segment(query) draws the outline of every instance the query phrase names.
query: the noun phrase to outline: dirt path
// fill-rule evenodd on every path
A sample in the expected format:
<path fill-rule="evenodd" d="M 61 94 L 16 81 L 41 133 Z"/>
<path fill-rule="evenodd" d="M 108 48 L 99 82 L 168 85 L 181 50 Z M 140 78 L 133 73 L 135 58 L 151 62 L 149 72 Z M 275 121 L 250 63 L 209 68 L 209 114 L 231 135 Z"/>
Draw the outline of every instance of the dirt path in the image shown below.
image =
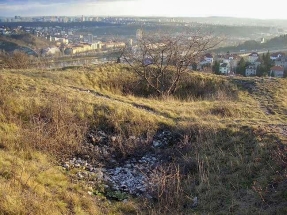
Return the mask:
<path fill-rule="evenodd" d="M 280 122 L 271 124 L 267 124 L 264 126 L 268 133 L 273 133 L 280 137 L 284 142 L 287 140 L 287 119 L 286 114 L 282 112 L 278 106 L 276 106 L 276 102 L 273 94 L 272 89 L 279 87 L 279 80 L 274 78 L 256 78 L 252 79 L 234 79 L 233 81 L 240 87 L 248 91 L 251 97 L 255 99 L 258 103 L 260 108 L 263 112 L 270 120 L 274 120 L 274 116 L 279 119 Z"/>
<path fill-rule="evenodd" d="M 131 102 L 123 101 L 119 99 L 113 98 L 107 95 L 105 95 L 94 90 L 85 89 L 77 87 L 71 86 L 69 86 L 70 88 L 83 92 L 89 93 L 95 96 L 96 97 L 104 99 L 115 102 L 126 105 L 130 105 L 135 108 L 142 110 L 151 114 L 153 114 L 161 117 L 168 118 L 175 120 L 177 119 L 175 119 L 170 117 L 168 114 L 162 113 L 146 105 L 140 104 L 134 103 L 136 102 Z"/>
<path fill-rule="evenodd" d="M 278 110 L 274 107 L 275 102 L 272 96 L 272 93 L 270 89 L 278 87 L 278 80 L 276 79 L 268 79 L 259 78 L 255 79 L 251 79 L 247 80 L 241 79 L 235 79 L 233 80 L 235 84 L 236 84 L 241 88 L 248 91 L 252 98 L 254 98 L 259 104 L 260 109 L 267 115 L 275 115 Z"/>

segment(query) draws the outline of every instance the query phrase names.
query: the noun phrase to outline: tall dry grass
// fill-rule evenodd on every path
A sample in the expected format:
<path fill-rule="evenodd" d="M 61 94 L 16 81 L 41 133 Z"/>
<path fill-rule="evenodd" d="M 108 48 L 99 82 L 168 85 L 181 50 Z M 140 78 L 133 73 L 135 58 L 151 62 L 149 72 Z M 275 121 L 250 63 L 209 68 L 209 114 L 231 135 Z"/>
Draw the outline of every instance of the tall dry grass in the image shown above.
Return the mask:
<path fill-rule="evenodd" d="M 19 213 L 47 214 L 53 210 L 65 214 L 82 213 L 98 214 L 108 212 L 92 206 L 95 200 L 88 197 L 82 201 L 81 196 L 86 194 L 84 186 L 70 184 L 64 173 L 55 167 L 56 158 L 68 157 L 80 150 L 80 144 L 85 141 L 87 133 L 92 131 L 103 130 L 108 134 L 117 137 L 116 141 L 110 143 L 111 150 L 118 152 L 118 156 L 124 159 L 146 150 L 151 142 L 146 143 L 127 141 L 130 136 L 141 137 L 151 140 L 153 134 L 164 128 L 180 135 L 181 139 L 170 144 L 162 153 L 170 159 L 152 180 L 160 186 L 154 188 L 155 200 L 137 204 L 144 206 L 136 209 L 137 199 L 130 205 L 118 204 L 112 213 L 151 214 L 241 214 L 261 214 L 284 213 L 286 170 L 286 164 L 284 136 L 268 132 L 269 124 L 282 123 L 283 118 L 279 120 L 275 117 L 265 115 L 255 99 L 246 91 L 239 88 L 225 77 L 197 74 L 188 74 L 175 96 L 166 98 L 159 98 L 149 92 L 127 68 L 114 66 L 89 67 L 76 70 L 70 69 L 55 71 L 20 70 L 0 71 L 0 151 L 3 156 L 0 170 L 1 190 L 0 194 L 5 201 L 0 202 L 0 208 L 8 214 Z M 273 91 L 274 100 L 280 110 L 285 110 L 283 94 Z M 51 210 L 45 209 L 43 205 L 48 205 Z M 194 205 L 196 196 L 199 204 Z M 282 83 L 281 90 L 285 89 Z M 52 197 L 55 192 L 57 197 Z"/>

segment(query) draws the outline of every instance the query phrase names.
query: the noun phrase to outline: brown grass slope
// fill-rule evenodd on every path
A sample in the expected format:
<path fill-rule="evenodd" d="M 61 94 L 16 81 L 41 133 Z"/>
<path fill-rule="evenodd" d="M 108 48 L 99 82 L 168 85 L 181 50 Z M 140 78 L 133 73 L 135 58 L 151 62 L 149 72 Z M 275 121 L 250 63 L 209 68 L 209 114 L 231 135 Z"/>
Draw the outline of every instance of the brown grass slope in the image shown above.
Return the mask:
<path fill-rule="evenodd" d="M 18 46 L 29 47 L 33 49 L 38 49 L 45 48 L 49 47 L 52 43 L 45 39 L 32 35 L 33 34 L 21 33 L 23 34 L 7 35 L 9 36 L 4 35 L 0 36 L 0 41 L 4 43 L 7 42 L 7 45 L 9 45 L 9 43 L 12 43 L 12 46 Z"/>
<path fill-rule="evenodd" d="M 286 153 L 287 125 L 286 121 L 287 101 L 286 97 L 287 81 L 282 79 L 231 78 L 194 73 L 186 74 L 184 81 L 175 96 L 163 99 L 151 96 L 150 91 L 133 75 L 129 69 L 122 66 L 109 65 L 107 66 L 67 69 L 56 71 L 17 70 L 0 71 L 0 196 L 0 214 L 221 214 L 286 214 L 287 191 Z M 165 174 L 156 201 L 148 201 L 138 204 L 136 199 L 132 199 L 126 203 L 109 203 L 103 196 L 89 195 L 88 191 L 96 193 L 95 187 L 87 187 L 84 183 L 71 181 L 69 176 L 72 172 L 66 172 L 58 165 L 61 160 L 79 152 L 86 135 L 90 128 L 100 129 L 127 138 L 131 136 L 151 136 L 160 129 L 167 128 L 181 136 L 181 140 L 173 143 L 166 150 L 166 155 L 171 157 L 170 161 L 171 171 Z M 142 148 L 128 145 L 129 142 L 123 142 L 123 154 L 133 155 Z M 199 203 L 193 207 L 195 196 Z"/>

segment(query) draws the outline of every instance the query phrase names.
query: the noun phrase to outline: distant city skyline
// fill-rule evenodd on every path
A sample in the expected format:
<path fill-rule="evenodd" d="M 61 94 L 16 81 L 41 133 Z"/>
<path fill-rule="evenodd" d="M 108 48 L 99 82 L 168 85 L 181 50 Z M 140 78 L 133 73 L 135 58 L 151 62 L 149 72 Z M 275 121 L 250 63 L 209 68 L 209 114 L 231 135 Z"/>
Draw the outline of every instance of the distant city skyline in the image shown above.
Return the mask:
<path fill-rule="evenodd" d="M 214 16 L 233 17 L 246 18 L 269 19 L 287 19 L 287 14 L 283 6 L 285 1 L 279 0 L 274 2 L 274 9 L 271 2 L 265 3 L 261 0 L 255 0 L 251 1 L 243 0 L 239 1 L 213 0 L 198 1 L 184 0 L 80 0 L 51 0 L 47 1 L 41 0 L 0 0 L 0 16 L 4 17 L 23 16 L 98 16 L 147 16 L 170 17 L 205 17 Z"/>

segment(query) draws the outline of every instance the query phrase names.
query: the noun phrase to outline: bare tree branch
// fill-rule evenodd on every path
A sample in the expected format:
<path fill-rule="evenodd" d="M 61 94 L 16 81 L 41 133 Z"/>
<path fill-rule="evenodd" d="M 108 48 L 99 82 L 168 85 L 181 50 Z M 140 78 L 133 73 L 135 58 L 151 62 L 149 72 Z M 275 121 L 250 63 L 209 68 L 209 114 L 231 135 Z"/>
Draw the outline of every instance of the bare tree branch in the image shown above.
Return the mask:
<path fill-rule="evenodd" d="M 144 34 L 142 38 L 137 41 L 137 46 L 133 47 L 125 47 L 122 53 L 122 57 L 139 77 L 156 92 L 160 95 L 170 95 L 174 93 L 179 85 L 182 76 L 189 68 L 193 63 L 198 61 L 201 55 L 210 49 L 216 46 L 220 41 L 210 35 L 201 36 L 200 31 L 188 31 L 175 35 L 171 35 L 167 33 L 159 33 L 146 35 Z"/>

